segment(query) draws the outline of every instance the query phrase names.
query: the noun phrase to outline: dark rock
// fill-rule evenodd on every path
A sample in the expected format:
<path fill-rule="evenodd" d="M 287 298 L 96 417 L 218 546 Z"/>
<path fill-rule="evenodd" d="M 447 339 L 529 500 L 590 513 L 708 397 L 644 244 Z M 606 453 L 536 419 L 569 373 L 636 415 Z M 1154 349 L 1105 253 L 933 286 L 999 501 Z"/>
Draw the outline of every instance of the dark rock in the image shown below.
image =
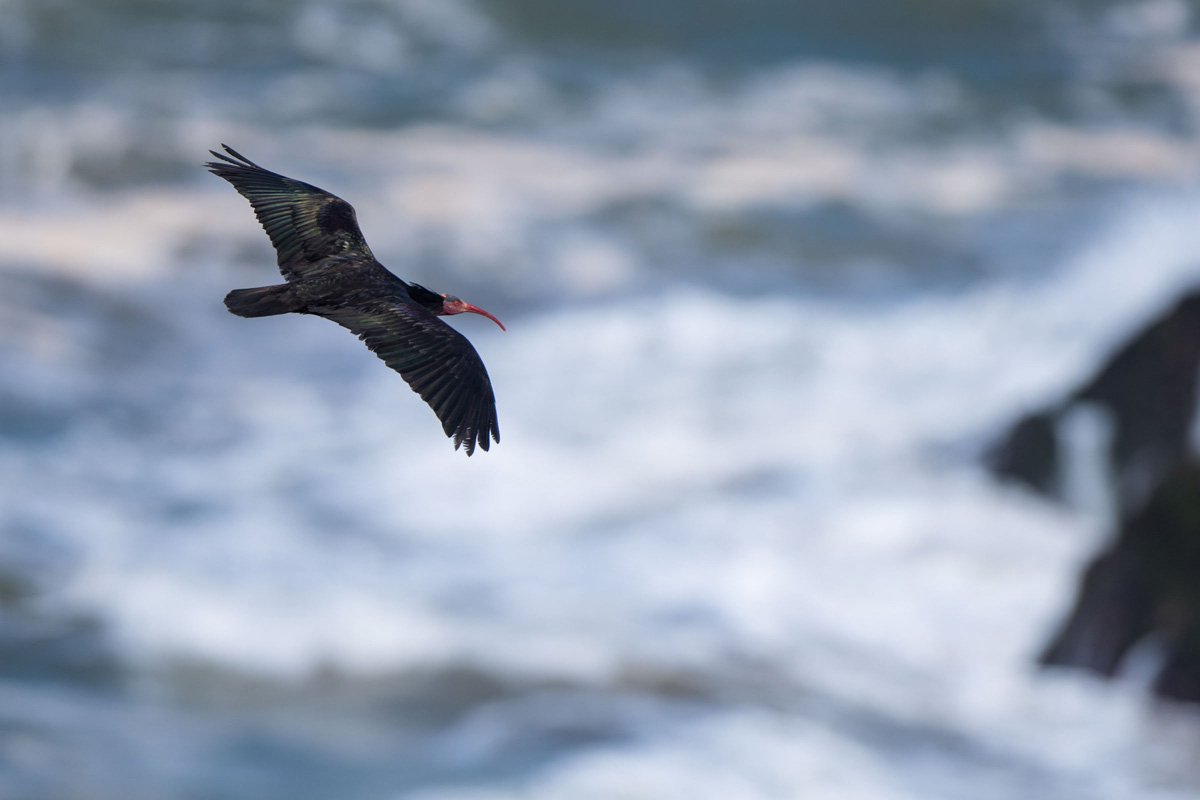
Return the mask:
<path fill-rule="evenodd" d="M 1009 434 L 985 456 L 996 475 L 1015 480 L 1049 496 L 1059 497 L 1063 454 L 1055 432 L 1064 415 L 1081 403 L 1093 403 L 1110 410 L 1114 424 L 1111 458 L 1122 508 L 1138 504 L 1170 471 L 1187 457 L 1191 424 L 1197 401 L 1197 372 L 1200 367 L 1200 291 L 1189 294 L 1119 349 L 1090 380 L 1054 407 L 1034 412 L 1016 423 Z"/>
<path fill-rule="evenodd" d="M 1059 433 L 1066 414 L 1085 403 L 1102 407 L 1113 426 L 1105 457 L 1109 471 L 1116 479 L 1114 505 L 1119 527 L 1112 543 L 1085 568 L 1073 608 L 1040 657 L 1043 665 L 1082 668 L 1107 677 L 1117 674 L 1136 645 L 1143 642 L 1161 642 L 1161 663 L 1153 680 L 1153 691 L 1165 697 L 1200 702 L 1200 460 L 1192 451 L 1190 437 L 1197 405 L 1197 373 L 1200 366 L 1200 292 L 1189 294 L 1121 347 L 1090 380 L 1055 406 L 1025 416 L 985 458 L 996 475 L 1017 481 L 1051 497 L 1062 497 L 1065 455 Z"/>
<path fill-rule="evenodd" d="M 1017 423 L 1006 439 L 990 451 L 986 457 L 988 464 L 997 475 L 1020 482 L 1042 494 L 1053 496 L 1058 495 L 1058 478 L 1061 471 L 1056 434 L 1057 417 L 1054 412 L 1046 411 L 1028 415 Z"/>
<path fill-rule="evenodd" d="M 1153 687 L 1156 694 L 1165 697 L 1192 702 L 1200 703 L 1200 637 L 1194 629 L 1190 635 L 1175 643 L 1171 655 L 1159 673 Z"/>
<path fill-rule="evenodd" d="M 1065 623 L 1046 648 L 1039 660 L 1043 665 L 1078 667 L 1109 677 L 1115 675 L 1122 661 L 1132 647 L 1152 630 L 1152 604 L 1147 585 L 1125 560 L 1121 552 L 1110 550 L 1096 557 L 1085 569 L 1074 608 Z"/>
<path fill-rule="evenodd" d="M 1188 462 L 1165 479 L 1140 509 L 1122 522 L 1117 540 L 1091 562 L 1085 573 L 1071 615 L 1040 658 L 1045 665 L 1081 667 L 1106 676 L 1114 675 L 1132 648 L 1152 635 L 1164 643 L 1164 662 L 1155 682 L 1156 690 L 1171 697 L 1200 701 L 1200 462 Z"/>

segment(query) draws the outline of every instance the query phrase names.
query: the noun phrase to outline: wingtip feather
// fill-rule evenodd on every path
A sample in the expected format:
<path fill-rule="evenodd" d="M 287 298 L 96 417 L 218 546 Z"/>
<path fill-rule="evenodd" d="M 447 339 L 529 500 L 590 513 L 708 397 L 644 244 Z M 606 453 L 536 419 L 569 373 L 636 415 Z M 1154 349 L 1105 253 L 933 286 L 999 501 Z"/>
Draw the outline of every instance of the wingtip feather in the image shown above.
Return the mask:
<path fill-rule="evenodd" d="M 265 168 L 252 161 L 225 143 L 220 144 L 228 155 L 210 149 L 209 152 L 220 162 L 209 162 L 204 165 L 215 174 L 222 174 L 215 170 L 228 169 L 227 164 L 243 169 L 252 169 L 266 172 Z"/>

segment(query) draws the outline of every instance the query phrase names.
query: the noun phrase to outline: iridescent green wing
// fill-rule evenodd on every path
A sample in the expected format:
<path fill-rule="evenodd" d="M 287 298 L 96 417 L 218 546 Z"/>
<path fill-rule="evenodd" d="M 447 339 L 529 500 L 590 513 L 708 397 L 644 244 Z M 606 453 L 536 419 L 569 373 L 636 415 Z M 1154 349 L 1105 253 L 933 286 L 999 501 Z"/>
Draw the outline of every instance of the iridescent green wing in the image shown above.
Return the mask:
<path fill-rule="evenodd" d="M 331 256 L 355 256 L 373 260 L 373 256 L 358 226 L 353 207 L 344 200 L 312 185 L 271 172 L 250 161 L 226 145 L 222 145 L 228 155 L 210 151 L 219 160 L 205 164 L 211 172 L 229 181 L 250 203 L 277 252 L 280 271 L 289 281 L 306 275 Z"/>
<path fill-rule="evenodd" d="M 491 441 L 500 442 L 493 389 L 481 358 L 467 339 L 436 316 L 409 299 L 393 298 L 363 301 L 351 307 L 332 309 L 313 309 L 314 313 L 334 321 L 358 335 L 388 366 L 400 373 L 409 386 L 427 402 L 442 423 L 445 434 L 454 439 L 456 449 L 463 445 L 470 456 L 477 445 L 487 451 Z"/>

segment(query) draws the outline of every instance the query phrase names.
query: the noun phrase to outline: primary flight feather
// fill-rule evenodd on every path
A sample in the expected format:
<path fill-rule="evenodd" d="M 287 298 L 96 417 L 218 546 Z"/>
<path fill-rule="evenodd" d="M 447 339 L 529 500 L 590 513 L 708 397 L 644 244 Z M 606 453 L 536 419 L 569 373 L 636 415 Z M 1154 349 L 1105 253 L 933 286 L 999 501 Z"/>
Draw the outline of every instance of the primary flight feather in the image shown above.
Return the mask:
<path fill-rule="evenodd" d="M 209 151 L 219 160 L 207 163 L 208 170 L 228 181 L 248 200 L 276 250 L 284 284 L 231 291 L 224 300 L 230 312 L 246 318 L 291 313 L 311 314 L 329 319 L 352 331 L 430 405 L 442 424 L 444 432 L 471 455 L 477 445 L 486 451 L 499 437 L 494 394 L 483 362 L 467 339 L 437 317 L 468 312 L 480 314 L 505 327 L 491 314 L 460 299 L 400 280 L 375 259 L 358 226 L 352 205 L 312 185 L 266 170 L 223 144 L 226 154 Z"/>

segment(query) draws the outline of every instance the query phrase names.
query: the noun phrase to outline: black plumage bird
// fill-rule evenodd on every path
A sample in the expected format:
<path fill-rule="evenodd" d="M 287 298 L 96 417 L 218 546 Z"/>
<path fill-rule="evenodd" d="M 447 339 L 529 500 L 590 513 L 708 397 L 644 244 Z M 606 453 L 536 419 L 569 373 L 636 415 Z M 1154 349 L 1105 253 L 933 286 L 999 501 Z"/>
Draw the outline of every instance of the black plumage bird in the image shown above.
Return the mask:
<path fill-rule="evenodd" d="M 227 155 L 210 151 L 219 160 L 205 164 L 211 172 L 229 181 L 250 203 L 276 250 L 284 284 L 230 291 L 224 301 L 230 312 L 246 318 L 297 312 L 325 317 L 352 331 L 432 407 L 448 436 L 470 456 L 477 445 L 486 451 L 499 436 L 492 385 L 480 357 L 467 339 L 437 317 L 468 312 L 480 314 L 503 326 L 493 315 L 454 296 L 440 294 L 398 278 L 375 259 L 358 226 L 352 205 L 314 186 L 266 170 L 223 144 Z"/>

